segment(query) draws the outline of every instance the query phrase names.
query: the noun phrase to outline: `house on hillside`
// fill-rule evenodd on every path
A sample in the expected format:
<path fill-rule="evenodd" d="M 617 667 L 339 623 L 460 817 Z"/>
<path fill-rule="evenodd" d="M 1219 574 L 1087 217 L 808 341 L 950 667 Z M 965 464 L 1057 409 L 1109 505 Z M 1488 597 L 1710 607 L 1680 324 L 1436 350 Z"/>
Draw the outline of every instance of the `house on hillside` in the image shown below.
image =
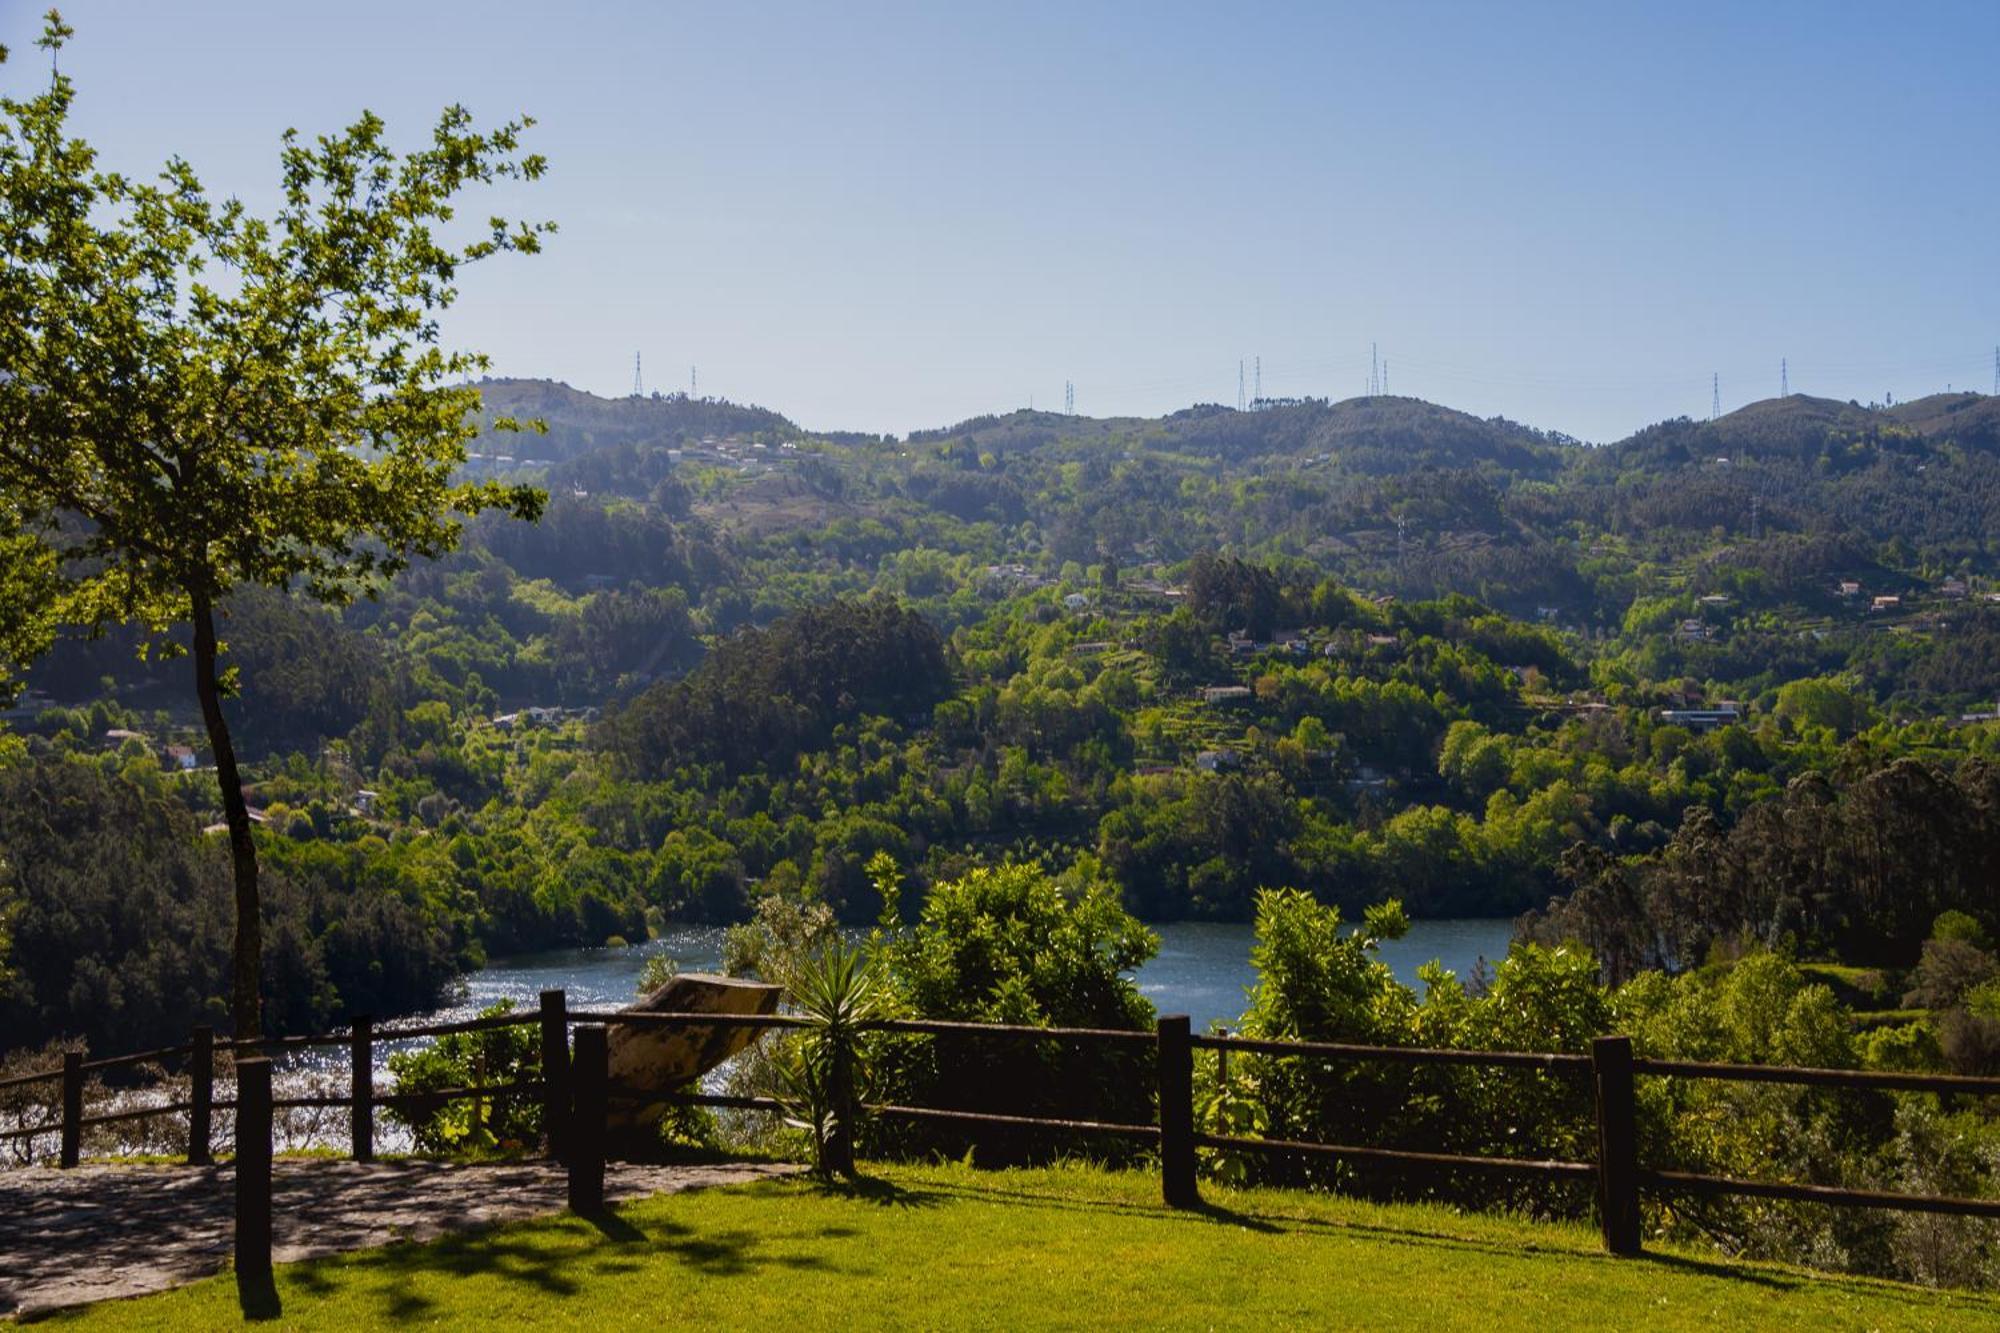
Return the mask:
<path fill-rule="evenodd" d="M 1254 696 L 1250 687 L 1239 685 L 1220 685 L 1205 687 L 1202 692 L 1203 702 L 1211 705 L 1247 702 Z"/>
<path fill-rule="evenodd" d="M 1898 595 L 1878 595 L 1873 598 L 1871 604 L 1871 612 L 1895 611 L 1900 609 L 1902 598 Z"/>
<path fill-rule="evenodd" d="M 1841 580 L 1837 585 L 1837 594 L 1843 598 L 1853 598 L 1859 596 L 1862 590 L 1862 586 L 1857 580 Z"/>
<path fill-rule="evenodd" d="M 1950 599 L 1965 599 L 1969 594 L 1969 588 L 1964 579 L 1954 577 L 1946 580 L 1939 585 L 1938 590 L 1940 596 Z"/>
<path fill-rule="evenodd" d="M 1683 726 L 1693 731 L 1706 732 L 1741 721 L 1741 709 L 1737 703 L 1724 702 L 1711 707 L 1663 709 L 1657 714 L 1662 724 Z"/>
<path fill-rule="evenodd" d="M 172 770 L 183 772 L 193 771 L 198 765 L 198 758 L 195 751 L 187 745 L 168 745 L 164 752 L 165 763 Z"/>
<path fill-rule="evenodd" d="M 1242 755 L 1232 747 L 1201 751 L 1196 756 L 1195 765 L 1198 770 L 1210 773 L 1218 773 L 1239 769 L 1242 765 Z"/>
<path fill-rule="evenodd" d="M 1712 628 L 1699 619 L 1686 619 L 1678 624 L 1675 634 L 1677 639 L 1687 642 L 1706 642 L 1712 640 L 1715 636 Z"/>

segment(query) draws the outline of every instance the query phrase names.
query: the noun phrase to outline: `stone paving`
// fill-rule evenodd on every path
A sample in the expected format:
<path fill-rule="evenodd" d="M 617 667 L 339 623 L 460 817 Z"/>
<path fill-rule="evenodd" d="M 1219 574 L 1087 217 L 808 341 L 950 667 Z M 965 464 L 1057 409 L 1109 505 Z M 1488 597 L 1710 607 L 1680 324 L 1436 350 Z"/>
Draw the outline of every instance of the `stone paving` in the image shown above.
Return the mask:
<path fill-rule="evenodd" d="M 66 1171 L 43 1168 L 0 1171 L 0 1316 L 30 1317 L 62 1307 L 162 1290 L 219 1271 L 232 1251 L 233 1173 L 229 1168 L 88 1166 Z M 428 1162 L 362 1163 L 306 1159 L 274 1163 L 274 1259 L 287 1262 L 409 1239 L 417 1241 L 515 1219 L 553 1214 L 566 1207 L 566 1180 L 561 1168 L 549 1164 L 461 1165 Z M 606 1168 L 605 1195 L 614 1201 L 790 1174 L 796 1167 L 761 1163 L 679 1166 L 612 1163 Z"/>

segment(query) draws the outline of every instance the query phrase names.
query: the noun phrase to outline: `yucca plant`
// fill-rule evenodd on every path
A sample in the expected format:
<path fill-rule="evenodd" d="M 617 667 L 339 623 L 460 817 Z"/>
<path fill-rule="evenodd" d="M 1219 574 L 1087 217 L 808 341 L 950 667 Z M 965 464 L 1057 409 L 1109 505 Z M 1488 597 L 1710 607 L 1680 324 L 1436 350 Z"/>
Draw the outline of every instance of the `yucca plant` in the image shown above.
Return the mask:
<path fill-rule="evenodd" d="M 775 1062 L 788 1123 L 809 1133 L 815 1171 L 822 1176 L 854 1175 L 853 1124 L 856 1103 L 857 1041 L 861 1025 L 883 1014 L 888 994 L 866 951 L 836 940 L 793 967 L 785 982 L 793 1004 L 812 1024 Z"/>

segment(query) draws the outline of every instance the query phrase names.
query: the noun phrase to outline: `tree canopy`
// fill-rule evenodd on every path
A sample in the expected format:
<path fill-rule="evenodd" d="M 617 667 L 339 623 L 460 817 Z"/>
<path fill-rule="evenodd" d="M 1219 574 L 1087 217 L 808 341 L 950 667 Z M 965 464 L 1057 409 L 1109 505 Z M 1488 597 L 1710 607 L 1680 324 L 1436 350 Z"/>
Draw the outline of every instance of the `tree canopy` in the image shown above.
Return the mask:
<path fill-rule="evenodd" d="M 553 224 L 502 219 L 457 226 L 456 198 L 470 187 L 537 179 L 546 163 L 519 148 L 527 118 L 482 131 L 462 106 L 446 108 L 425 147 L 400 154 L 372 112 L 334 135 L 281 137 L 279 210 L 260 218 L 236 198 L 213 199 L 188 161 L 173 157 L 150 181 L 100 168 L 94 148 L 66 129 L 76 89 L 58 69 L 39 94 L 0 100 L 0 441 L 0 541 L 21 533 L 40 545 L 0 551 L 0 577 L 35 577 L 60 568 L 52 616 L 84 627 L 138 621 L 171 653 L 170 626 L 190 625 L 197 684 L 231 833 L 239 898 L 234 1009 L 239 1033 L 257 1029 L 256 859 L 222 700 L 232 689 L 216 627 L 215 605 L 241 584 L 291 589 L 337 605 L 369 591 L 411 561 L 451 549 L 464 517 L 492 507 L 532 519 L 542 496 L 529 487 L 455 482 L 479 403 L 468 377 L 487 363 L 476 353 L 445 348 L 438 316 L 455 301 L 463 267 L 506 251 L 534 252 Z M 51 10 L 41 44 L 54 58 L 72 33 Z M 31 650 L 33 624 L 14 633 Z"/>

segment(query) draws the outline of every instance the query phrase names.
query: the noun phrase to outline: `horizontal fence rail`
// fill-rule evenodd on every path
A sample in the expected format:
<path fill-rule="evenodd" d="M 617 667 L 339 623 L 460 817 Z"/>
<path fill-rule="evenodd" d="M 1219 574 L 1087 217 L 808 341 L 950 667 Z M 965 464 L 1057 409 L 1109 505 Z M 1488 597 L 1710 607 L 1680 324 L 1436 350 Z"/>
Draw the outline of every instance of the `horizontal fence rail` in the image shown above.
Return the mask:
<path fill-rule="evenodd" d="M 953 1040 L 1042 1041 L 1113 1051 L 1152 1051 L 1157 1119 L 1146 1123 L 864 1101 L 849 1093 L 844 1114 L 963 1128 L 1124 1137 L 1157 1150 L 1165 1200 L 1176 1207 L 1198 1205 L 1197 1152 L 1246 1153 L 1294 1161 L 1345 1161 L 1412 1175 L 1458 1171 L 1595 1185 L 1605 1244 L 1614 1253 L 1638 1252 L 1640 1197 L 1735 1197 L 2000 1219 L 2000 1199 L 1918 1195 L 1832 1185 L 1763 1181 L 1642 1165 L 1638 1158 L 1634 1084 L 1639 1077 L 1702 1079 L 1970 1097 L 2000 1096 L 2000 1078 L 1668 1060 L 1636 1056 L 1627 1037 L 1598 1038 L 1586 1053 L 1395 1047 L 1192 1033 L 1184 1015 L 1161 1017 L 1153 1030 L 1043 1027 L 912 1018 L 877 1019 L 854 1025 L 856 1030 Z M 239 1192 L 264 1190 L 263 1201 L 239 1197 L 238 1245 L 251 1267 L 268 1263 L 270 1146 L 275 1112 L 290 1109 L 347 1109 L 355 1161 L 372 1160 L 374 1115 L 380 1107 L 421 1111 L 468 1099 L 540 1098 L 547 1154 L 568 1168 L 571 1205 L 585 1212 L 601 1208 L 610 1106 L 636 1103 L 787 1115 L 787 1103 L 767 1096 L 622 1086 L 609 1081 L 607 1036 L 611 1028 L 736 1028 L 756 1031 L 813 1029 L 815 1020 L 803 1015 L 568 1009 L 564 992 L 552 989 L 534 1009 L 439 1023 L 384 1027 L 358 1016 L 348 1031 L 233 1040 L 199 1027 L 189 1043 L 91 1060 L 66 1052 L 61 1067 L 0 1078 L 0 1092 L 58 1083 L 58 1107 L 37 1098 L 18 1113 L 49 1118 L 0 1132 L 2 1143 L 56 1137 L 62 1166 L 77 1165 L 84 1129 L 161 1117 L 187 1117 L 189 1162 L 210 1163 L 213 1113 L 235 1111 Z M 1193 1055 L 1197 1052 L 1313 1061 L 1510 1069 L 1585 1081 L 1596 1127 L 1597 1161 L 1547 1160 L 1201 1132 L 1193 1116 Z M 532 1026 L 540 1026 L 539 1077 L 427 1090 L 376 1089 L 373 1063 L 376 1046 Z M 85 1114 L 86 1077 L 105 1071 L 185 1060 L 192 1094 L 163 1103 Z M 347 1047 L 350 1056 L 349 1091 L 297 1097 L 272 1096 L 269 1056 L 320 1047 Z M 236 1095 L 216 1096 L 215 1072 L 234 1061 Z"/>
<path fill-rule="evenodd" d="M 1589 1056 L 1572 1054 L 1442 1048 L 1388 1047 L 1351 1044 L 1262 1039 L 1202 1034 L 1191 1037 L 1191 1043 L 1198 1048 L 1286 1056 L 1316 1056 L 1330 1059 L 1415 1064 L 1467 1065 L 1526 1068 L 1549 1072 L 1587 1073 L 1593 1065 Z"/>
<path fill-rule="evenodd" d="M 1634 1058 L 1635 1072 L 1656 1076 L 1839 1087 L 1860 1090 L 1907 1091 L 1943 1094 L 2000 1095 L 2000 1077 L 1988 1077 L 1789 1066 L 1769 1066 Z"/>
<path fill-rule="evenodd" d="M 1194 1135 L 1197 1146 L 1216 1149 L 1257 1151 L 1282 1155 L 1323 1156 L 1348 1160 L 1408 1165 L 1426 1168 L 1465 1168 L 1496 1173 L 1586 1179 L 1595 1179 L 1599 1168 L 1593 1163 L 1456 1154 L 1429 1153 L 1410 1150 L 1277 1139 L 1201 1134 Z"/>

